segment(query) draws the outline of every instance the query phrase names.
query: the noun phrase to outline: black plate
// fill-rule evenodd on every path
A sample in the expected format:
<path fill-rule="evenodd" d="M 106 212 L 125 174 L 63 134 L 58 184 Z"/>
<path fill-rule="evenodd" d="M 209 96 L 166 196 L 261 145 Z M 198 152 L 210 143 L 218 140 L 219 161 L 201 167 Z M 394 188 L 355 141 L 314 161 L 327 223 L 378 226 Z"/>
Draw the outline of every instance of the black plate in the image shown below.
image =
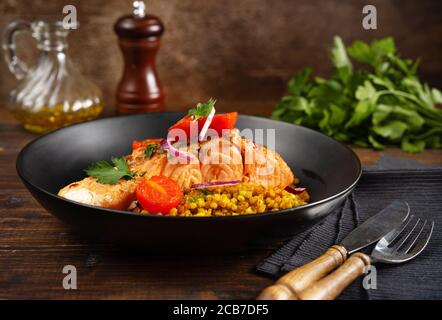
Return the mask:
<path fill-rule="evenodd" d="M 239 115 L 237 124 L 238 128 L 264 129 L 271 128 L 276 129 L 276 149 L 290 166 L 301 181 L 301 186 L 307 187 L 312 199 L 311 203 L 301 207 L 275 212 L 253 215 L 226 217 L 177 217 L 136 214 L 84 205 L 56 196 L 59 189 L 68 184 L 84 177 L 84 169 L 92 162 L 130 153 L 132 140 L 165 136 L 170 125 L 182 117 L 183 113 L 157 113 L 108 118 L 82 123 L 61 129 L 45 135 L 28 144 L 20 153 L 17 160 L 17 171 L 25 185 L 43 207 L 82 234 L 91 238 L 159 250 L 168 248 L 200 250 L 240 250 L 249 246 L 284 238 L 302 231 L 320 218 L 326 215 L 343 202 L 356 185 L 361 173 L 360 161 L 351 149 L 340 143 L 315 131 L 302 127 L 258 117 Z"/>

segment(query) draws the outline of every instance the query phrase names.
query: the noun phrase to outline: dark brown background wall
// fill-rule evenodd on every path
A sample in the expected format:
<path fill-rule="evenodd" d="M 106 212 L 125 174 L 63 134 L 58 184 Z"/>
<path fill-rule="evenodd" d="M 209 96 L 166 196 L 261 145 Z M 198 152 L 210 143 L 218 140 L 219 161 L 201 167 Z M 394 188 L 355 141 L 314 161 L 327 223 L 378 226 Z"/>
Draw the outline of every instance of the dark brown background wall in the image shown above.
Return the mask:
<path fill-rule="evenodd" d="M 181 109 L 212 96 L 217 98 L 222 110 L 236 109 L 248 113 L 269 113 L 285 90 L 285 81 L 296 71 L 305 66 L 312 66 L 318 74 L 326 75 L 329 71 L 328 49 L 335 34 L 341 35 L 346 42 L 358 39 L 368 40 L 373 38 L 390 35 L 394 36 L 400 51 L 405 57 L 422 57 L 421 77 L 435 86 L 442 87 L 442 1 L 438 0 L 261 0 L 147 0 L 148 11 L 160 17 L 164 21 L 166 29 L 158 61 L 158 69 L 167 91 L 167 102 L 169 109 Z M 91 0 L 87 1 L 71 0 L 0 0 L 0 27 L 2 32 L 7 23 L 16 18 L 38 19 L 61 14 L 63 5 L 72 4 L 76 6 L 81 27 L 70 35 L 70 54 L 82 72 L 98 84 L 105 93 L 108 114 L 112 111 L 114 90 L 122 69 L 122 60 L 112 28 L 114 21 L 121 15 L 131 11 L 131 1 L 111 0 Z M 5 103 L 9 92 L 17 83 L 3 61 L 0 65 L 0 105 Z M 367 31 L 362 28 L 362 7 L 366 4 L 374 4 L 378 10 L 378 31 Z M 26 59 L 32 61 L 35 54 L 32 43 L 26 35 L 20 38 L 20 51 Z"/>

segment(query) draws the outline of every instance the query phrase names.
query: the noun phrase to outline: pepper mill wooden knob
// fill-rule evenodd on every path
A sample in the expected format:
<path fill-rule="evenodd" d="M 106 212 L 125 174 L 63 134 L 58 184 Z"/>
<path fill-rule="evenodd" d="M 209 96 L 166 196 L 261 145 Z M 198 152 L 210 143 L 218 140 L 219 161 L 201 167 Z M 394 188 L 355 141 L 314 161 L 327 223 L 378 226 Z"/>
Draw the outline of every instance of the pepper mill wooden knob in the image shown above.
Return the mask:
<path fill-rule="evenodd" d="M 160 19 L 155 16 L 145 13 L 145 5 L 143 1 L 134 1 L 134 10 L 133 14 L 120 17 L 114 25 L 114 30 L 118 37 L 119 45 L 123 54 L 124 62 L 124 68 L 123 75 L 118 85 L 116 95 L 116 108 L 118 114 L 138 113 L 163 111 L 165 109 L 164 98 L 164 92 L 156 70 L 156 66 L 155 61 L 157 52 L 160 46 L 160 39 L 164 31 L 164 27 Z"/>

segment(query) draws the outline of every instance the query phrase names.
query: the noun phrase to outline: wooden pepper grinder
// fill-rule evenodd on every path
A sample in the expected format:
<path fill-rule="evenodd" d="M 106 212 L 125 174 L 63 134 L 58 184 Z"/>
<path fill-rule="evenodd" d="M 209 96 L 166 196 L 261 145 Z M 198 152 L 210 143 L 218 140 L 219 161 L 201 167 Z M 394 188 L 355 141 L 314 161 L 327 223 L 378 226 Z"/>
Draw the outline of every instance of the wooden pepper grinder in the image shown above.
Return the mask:
<path fill-rule="evenodd" d="M 116 95 L 116 108 L 118 114 L 138 113 L 163 111 L 165 109 L 163 89 L 156 70 L 155 60 L 160 44 L 160 38 L 164 31 L 164 27 L 160 19 L 145 12 L 145 5 L 143 1 L 134 1 L 134 10 L 133 14 L 120 17 L 114 25 L 114 30 L 119 38 L 119 45 L 122 51 L 124 59 L 124 70 L 123 75 L 118 85 Z"/>

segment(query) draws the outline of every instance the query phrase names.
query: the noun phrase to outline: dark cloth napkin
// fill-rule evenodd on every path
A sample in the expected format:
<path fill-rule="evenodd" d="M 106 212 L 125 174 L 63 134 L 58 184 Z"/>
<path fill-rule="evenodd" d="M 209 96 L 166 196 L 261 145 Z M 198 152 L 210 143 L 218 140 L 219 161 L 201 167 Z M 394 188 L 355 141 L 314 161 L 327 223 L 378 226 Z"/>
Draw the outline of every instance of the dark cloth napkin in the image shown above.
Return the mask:
<path fill-rule="evenodd" d="M 395 200 L 405 201 L 409 204 L 411 213 L 424 219 L 434 220 L 435 224 L 433 234 L 427 247 L 418 257 L 406 263 L 395 265 L 377 264 L 377 289 L 365 290 L 362 286 L 362 277 L 356 281 L 342 293 L 339 299 L 442 299 L 442 231 L 442 167 L 421 164 L 414 161 L 393 157 L 384 157 L 374 166 L 364 168 L 363 174 L 355 190 L 345 202 L 343 206 L 336 210 L 310 229 L 296 236 L 273 254 L 260 263 L 256 268 L 260 271 L 278 277 L 287 272 L 310 261 L 319 256 L 330 246 L 341 241 L 352 230 L 367 219 Z M 372 245 L 364 252 L 369 253 L 373 249 Z"/>

